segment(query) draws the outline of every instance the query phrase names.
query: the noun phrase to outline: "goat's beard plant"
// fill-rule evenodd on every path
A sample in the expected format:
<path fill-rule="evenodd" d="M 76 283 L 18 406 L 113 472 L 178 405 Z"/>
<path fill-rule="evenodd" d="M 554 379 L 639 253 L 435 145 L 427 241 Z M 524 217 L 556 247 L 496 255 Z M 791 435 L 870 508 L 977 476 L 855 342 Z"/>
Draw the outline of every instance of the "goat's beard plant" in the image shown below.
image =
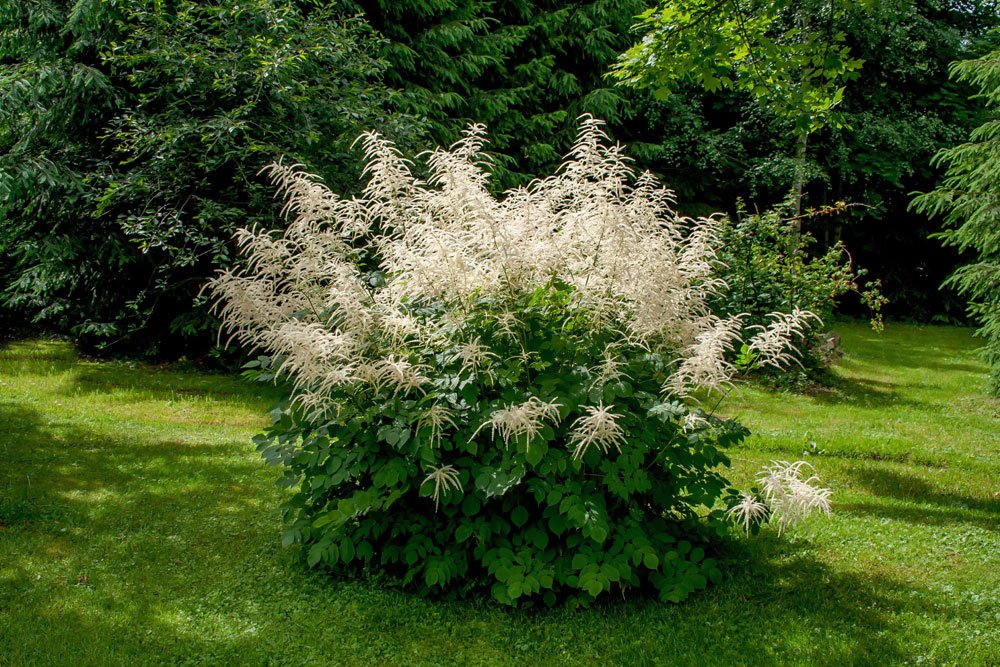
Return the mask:
<path fill-rule="evenodd" d="M 290 224 L 283 233 L 242 229 L 237 237 L 247 262 L 211 282 L 225 326 L 244 346 L 264 351 L 260 364 L 293 384 L 292 399 L 257 443 L 267 460 L 285 467 L 283 483 L 298 489 L 287 505 L 286 543 L 301 543 L 309 563 L 387 573 L 419 591 L 461 595 L 484 588 L 504 603 L 589 602 L 610 591 L 651 587 L 665 600 L 678 600 L 722 577 L 714 559 L 706 556 L 709 535 L 734 521 L 725 511 L 740 499 L 717 469 L 730 463 L 722 450 L 745 437 L 745 428 L 685 405 L 690 393 L 725 386 L 736 371 L 733 350 L 744 345 L 756 363 L 784 363 L 808 313 L 778 316 L 746 342 L 739 339 L 743 317 L 718 318 L 707 304 L 725 286 L 714 269 L 719 222 L 716 218 L 683 219 L 671 210 L 671 195 L 647 173 L 636 177 L 618 146 L 609 145 L 600 121 L 585 116 L 575 146 L 558 174 L 496 198 L 487 191 L 483 127 L 473 125 L 453 148 L 429 153 L 427 182 L 416 180 L 392 145 L 375 134 L 363 135 L 369 181 L 360 198 L 341 199 L 296 166 L 271 165 L 269 172 L 284 194 Z"/>

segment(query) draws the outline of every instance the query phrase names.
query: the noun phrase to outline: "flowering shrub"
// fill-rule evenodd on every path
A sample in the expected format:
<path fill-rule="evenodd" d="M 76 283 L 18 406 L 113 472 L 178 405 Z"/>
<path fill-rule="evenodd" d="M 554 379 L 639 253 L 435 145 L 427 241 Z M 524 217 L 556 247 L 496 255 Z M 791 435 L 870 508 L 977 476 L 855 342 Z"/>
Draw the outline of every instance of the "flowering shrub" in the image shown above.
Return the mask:
<path fill-rule="evenodd" d="M 880 291 L 880 280 L 870 281 L 863 290 L 859 284 L 867 271 L 855 268 L 844 244 L 838 241 L 821 254 L 811 252 L 816 240 L 807 233 L 799 233 L 798 228 L 804 218 L 843 212 L 846 204 L 811 211 L 797 218 L 791 215 L 793 202 L 789 201 L 780 207 L 756 214 L 741 210 L 735 218 L 724 220 L 721 232 L 722 240 L 719 254 L 718 275 L 729 287 L 712 301 L 713 308 L 721 316 L 745 312 L 744 326 L 751 327 L 772 321 L 776 312 L 792 313 L 796 308 L 816 314 L 801 330 L 801 336 L 795 340 L 797 367 L 809 375 L 829 365 L 836 351 L 829 349 L 829 335 L 825 333 L 824 321 L 831 317 L 838 300 L 848 292 L 857 292 L 863 304 L 870 308 L 872 329 L 882 330 L 881 308 L 886 302 Z M 789 380 L 789 369 L 770 369 L 766 375 L 773 381 Z"/>
<path fill-rule="evenodd" d="M 663 599 L 679 600 L 722 575 L 707 551 L 709 535 L 734 520 L 724 506 L 738 500 L 717 468 L 729 464 L 723 450 L 746 436 L 742 425 L 712 417 L 683 402 L 691 393 L 725 386 L 736 371 L 732 351 L 743 343 L 756 364 L 779 364 L 791 359 L 791 342 L 811 313 L 778 314 L 743 341 L 744 315 L 719 318 L 708 305 L 726 286 L 714 272 L 720 220 L 679 218 L 671 209 L 671 195 L 646 174 L 635 177 L 618 146 L 608 146 L 600 121 L 584 117 L 577 143 L 559 173 L 498 199 L 490 196 L 482 157 L 483 129 L 474 125 L 453 148 L 428 154 L 429 178 L 420 182 L 390 144 L 375 134 L 363 135 L 369 183 L 360 198 L 342 200 L 296 166 L 272 165 L 269 171 L 284 195 L 291 222 L 283 233 L 243 229 L 237 236 L 247 262 L 211 282 L 226 329 L 246 346 L 266 352 L 257 362 L 267 376 L 287 378 L 294 387 L 291 399 L 257 443 L 267 460 L 284 467 L 284 484 L 298 489 L 289 502 L 285 542 L 302 544 L 309 563 L 389 573 L 419 591 L 459 595 L 486 588 L 502 603 L 551 603 L 568 598 L 585 605 L 604 593 L 651 586 Z"/>

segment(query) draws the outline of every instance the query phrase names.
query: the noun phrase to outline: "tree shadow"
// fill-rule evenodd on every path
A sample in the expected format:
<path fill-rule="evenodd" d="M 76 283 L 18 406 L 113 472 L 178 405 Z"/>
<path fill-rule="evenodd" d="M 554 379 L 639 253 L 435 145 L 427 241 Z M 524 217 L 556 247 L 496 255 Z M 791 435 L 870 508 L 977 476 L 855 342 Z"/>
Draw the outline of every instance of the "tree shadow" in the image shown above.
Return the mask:
<path fill-rule="evenodd" d="M 22 374 L 26 372 L 38 375 L 55 375 L 70 372 L 78 362 L 78 356 L 70 344 L 62 341 L 52 340 L 0 340 L 0 366 L 11 366 L 10 374 Z"/>
<path fill-rule="evenodd" d="M 12 363 L 11 373 L 28 373 L 42 375 L 69 375 L 73 380 L 59 390 L 63 395 L 88 394 L 114 394 L 115 400 L 128 402 L 180 400 L 196 398 L 213 401 L 225 401 L 239 407 L 258 407 L 262 401 L 276 403 L 288 393 L 284 388 L 264 383 L 249 383 L 231 373 L 199 369 L 192 365 L 177 362 L 160 364 L 117 360 L 91 361 L 81 358 L 68 342 L 53 340 L 0 341 L 0 362 Z"/>
<path fill-rule="evenodd" d="M 858 355 L 868 359 L 881 359 L 893 366 L 909 368 L 920 368 L 941 372 L 983 373 L 987 370 L 985 365 L 962 359 L 961 356 L 975 355 L 977 347 L 971 339 L 972 328 L 961 329 L 946 327 L 934 327 L 934 334 L 917 329 L 917 335 L 893 335 L 891 346 L 886 346 L 885 341 L 877 336 L 867 337 L 859 337 L 857 341 L 864 352 Z M 848 347 L 846 362 L 851 363 L 852 350 Z M 960 337 L 950 338 L 957 333 Z"/>
<path fill-rule="evenodd" d="M 49 506 L 33 497 L 31 482 L 35 464 L 47 458 L 39 447 L 45 440 L 42 434 L 43 419 L 40 412 L 33 408 L 7 401 L 0 401 L 0 454 L 5 464 L 0 472 L 0 526 L 7 528 L 15 523 L 35 519 L 43 519 L 51 514 Z"/>
<path fill-rule="evenodd" d="M 18 612 L 38 619 L 33 633 L 57 638 L 72 635 L 74 646 L 88 645 L 104 663 L 120 663 L 138 650 L 160 664 L 285 664 L 291 651 L 306 664 L 558 664 L 610 664 L 633 665 L 690 664 L 694 655 L 702 665 L 784 665 L 789 663 L 822 665 L 899 664 L 912 657 L 912 647 L 903 647 L 893 637 L 902 633 L 908 613 L 932 606 L 927 589 L 887 577 L 834 572 L 808 552 L 808 546 L 776 542 L 765 548 L 743 549 L 725 559 L 724 568 L 730 573 L 722 584 L 677 605 L 634 597 L 584 610 L 559 608 L 534 612 L 503 608 L 478 600 L 457 602 L 431 601 L 365 582 L 336 582 L 292 567 L 277 581 L 266 581 L 235 591 L 223 589 L 224 583 L 206 586 L 198 599 L 176 599 L 143 597 L 126 611 L 127 622 L 96 605 L 47 607 L 33 597 L 34 607 Z M 72 664 L 72 648 L 50 644 L 45 654 L 49 664 Z M 38 658 L 43 639 L 10 654 L 29 663 Z M 212 625 L 222 623 L 246 630 L 222 634 Z M 275 595 L 286 601 L 283 607 L 261 602 Z"/>
<path fill-rule="evenodd" d="M 260 474 L 263 464 L 251 452 L 250 442 L 237 441 L 210 444 L 138 435 L 126 431 L 107 433 L 68 423 L 49 424 L 37 410 L 6 401 L 0 403 L 0 447 L 7 464 L 0 472 L 0 521 L 7 525 L 32 524 L 43 532 L 54 525 L 76 527 L 107 521 L 165 523 L 164 512 L 181 507 L 196 498 L 200 504 L 194 514 L 209 517 L 244 513 L 259 506 L 260 496 L 246 480 Z M 107 548 L 116 549 L 112 539 Z"/>
<path fill-rule="evenodd" d="M 6 424 L 7 450 L 18 464 L 0 477 L 0 502 L 25 491 L 20 480 L 26 473 L 32 480 L 23 512 L 1 515 L 14 541 L 30 548 L 9 547 L 0 585 L 0 607 L 14 623 L 31 628 L 30 637 L 9 652 L 13 663 L 78 664 L 80 650 L 88 651 L 85 663 L 122 664 L 147 655 L 150 662 L 232 664 L 283 662 L 294 648 L 317 664 L 369 664 L 406 659 L 423 664 L 553 664 L 565 660 L 565 640 L 569 640 L 577 663 L 669 664 L 704 655 L 703 664 L 785 665 L 789 660 L 823 665 L 897 663 L 907 658 L 906 650 L 891 639 L 912 603 L 912 585 L 883 577 L 837 572 L 815 558 L 808 546 L 764 534 L 757 542 L 723 542 L 723 569 L 729 573 L 724 583 L 675 606 L 635 597 L 581 611 L 558 609 L 528 613 L 478 601 L 448 602 L 422 599 L 369 582 L 336 582 L 306 570 L 287 553 L 266 555 L 267 570 L 260 571 L 260 544 L 278 551 L 277 494 L 261 494 L 261 462 L 225 454 L 226 445 L 190 444 L 155 438 L 123 440 L 84 428 L 59 425 L 57 434 L 36 410 L 0 402 L 0 424 Z M 42 551 L 58 575 L 37 565 Z"/>
<path fill-rule="evenodd" d="M 914 406 L 921 404 L 916 401 L 903 397 L 897 383 L 864 378 L 848 377 L 836 372 L 829 374 L 828 385 L 813 387 L 807 393 L 819 403 L 826 405 L 847 405 L 860 408 L 881 409 L 886 407 L 907 405 Z"/>
<path fill-rule="evenodd" d="M 869 515 L 916 524 L 931 526 L 942 526 L 958 524 L 974 525 L 980 528 L 995 532 L 1000 532 L 1000 516 L 983 516 L 979 513 L 958 509 L 952 510 L 936 507 L 924 507 L 920 508 L 910 507 L 887 506 L 883 504 L 869 503 L 838 503 L 837 510 L 859 515 Z"/>
<path fill-rule="evenodd" d="M 0 441 L 8 465 L 0 471 L 0 522 L 4 522 L 7 562 L 0 567 L 0 642 L 11 664 L 129 664 L 137 660 L 161 664 L 371 664 L 404 662 L 430 664 L 555 664 L 563 662 L 640 665 L 675 664 L 701 655 L 700 665 L 897 664 L 912 658 L 916 649 L 896 641 L 916 615 L 938 612 L 936 593 L 918 584 L 875 573 L 836 570 L 818 559 L 808 544 L 765 534 L 752 543 L 736 541 L 721 545 L 725 582 L 676 606 L 635 598 L 580 611 L 559 609 L 530 613 L 500 609 L 487 603 L 428 601 L 367 582 L 339 583 L 307 571 L 287 554 L 261 553 L 262 546 L 278 551 L 277 492 L 262 492 L 269 476 L 254 456 L 232 455 L 247 443 L 200 444 L 126 433 L 107 433 L 71 424 L 49 424 L 38 409 L 4 400 L 0 404 Z M 967 500 L 891 474 L 865 478 L 884 493 L 941 505 L 940 514 L 960 514 L 954 503 Z M 86 379 L 86 391 L 142 390 L 148 373 L 138 369 L 122 378 L 118 370 Z M 162 377 L 151 395 L 168 396 L 180 386 Z M 956 623 L 980 623 L 973 609 L 957 608 Z M 19 625 L 22 642 L 7 642 L 4 628 Z M 228 402 L 241 403 L 240 395 L 208 394 Z M 996 514 L 997 508 L 987 502 L 975 509 Z M 64 363 L 57 354 L 45 363 Z"/>
<path fill-rule="evenodd" d="M 252 385 L 227 373 L 212 374 L 174 366 L 104 362 L 100 364 L 78 367 L 71 385 L 64 390 L 68 395 L 77 392 L 104 394 L 115 394 L 116 399 L 136 402 L 177 400 L 195 397 L 215 401 L 224 401 L 243 408 L 258 406 L 263 396 L 276 403 L 285 394 L 280 388 L 272 385 L 258 384 Z"/>
<path fill-rule="evenodd" d="M 916 523 L 939 525 L 946 523 L 972 523 L 991 530 L 1000 531 L 1000 500 L 963 494 L 943 492 L 928 482 L 916 476 L 882 468 L 864 467 L 854 467 L 848 471 L 856 483 L 873 496 L 923 504 L 931 507 L 913 508 L 889 507 L 881 504 L 861 503 L 838 505 L 842 509 L 858 513 L 869 513 Z"/>
<path fill-rule="evenodd" d="M 961 358 L 975 353 L 965 339 L 956 339 L 950 344 L 941 342 L 941 336 L 896 335 L 889 347 L 881 338 L 861 336 L 846 343 L 846 356 L 833 365 L 826 375 L 822 384 L 811 388 L 806 392 L 819 402 L 832 405 L 849 405 L 865 408 L 879 408 L 888 406 L 907 405 L 919 406 L 924 403 L 901 396 L 900 383 L 846 375 L 844 371 L 864 372 L 867 367 L 859 360 L 864 359 L 899 368 L 923 369 L 937 373 L 985 373 L 986 366 Z M 935 388 L 933 382 L 921 383 L 906 382 L 906 388 Z"/>
<path fill-rule="evenodd" d="M 665 605 L 653 599 L 615 601 L 583 613 L 602 615 L 603 637 L 586 638 L 595 649 L 594 661 L 632 665 L 690 664 L 692 654 L 700 656 L 698 665 L 784 665 L 789 663 L 822 665 L 891 664 L 904 661 L 906 650 L 889 638 L 904 622 L 897 618 L 912 600 L 913 587 L 905 582 L 865 574 L 837 573 L 813 555 L 811 546 L 803 542 L 791 543 L 772 534 L 763 534 L 751 542 L 728 542 L 721 556 L 721 567 L 727 574 L 724 582 L 677 605 Z M 539 612 L 536 619 L 525 619 L 521 612 L 508 612 L 528 632 L 541 626 L 549 636 L 558 634 L 569 622 L 565 610 Z M 623 646 L 613 645 L 624 636 L 632 639 Z"/>

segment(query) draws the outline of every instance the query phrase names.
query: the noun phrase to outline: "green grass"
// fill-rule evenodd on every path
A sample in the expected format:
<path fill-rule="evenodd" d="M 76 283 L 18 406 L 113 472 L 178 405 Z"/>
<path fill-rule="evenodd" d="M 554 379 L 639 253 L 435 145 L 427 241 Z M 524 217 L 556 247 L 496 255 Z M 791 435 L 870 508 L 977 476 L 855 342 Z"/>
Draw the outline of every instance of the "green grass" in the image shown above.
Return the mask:
<path fill-rule="evenodd" d="M 0 665 L 220 664 L 765 664 L 1000 664 L 1000 403 L 983 395 L 988 380 L 967 329 L 891 325 L 881 337 L 856 324 L 842 326 L 844 350 L 833 390 L 806 396 L 743 388 L 724 401 L 721 411 L 742 417 L 755 435 L 733 454 L 732 480 L 747 485 L 758 468 L 773 459 L 799 459 L 807 439 L 826 452 L 809 460 L 834 491 L 834 514 L 779 537 L 769 530 L 751 541 L 736 539 L 725 548 L 726 581 L 678 606 L 646 600 L 613 601 L 591 610 L 510 611 L 490 604 L 425 601 L 369 582 L 342 582 L 308 570 L 278 544 L 280 492 L 272 484 L 278 472 L 264 467 L 248 441 L 277 397 L 274 391 L 180 368 L 82 361 L 62 342 L 26 342 L 7 345 L 0 357 Z"/>

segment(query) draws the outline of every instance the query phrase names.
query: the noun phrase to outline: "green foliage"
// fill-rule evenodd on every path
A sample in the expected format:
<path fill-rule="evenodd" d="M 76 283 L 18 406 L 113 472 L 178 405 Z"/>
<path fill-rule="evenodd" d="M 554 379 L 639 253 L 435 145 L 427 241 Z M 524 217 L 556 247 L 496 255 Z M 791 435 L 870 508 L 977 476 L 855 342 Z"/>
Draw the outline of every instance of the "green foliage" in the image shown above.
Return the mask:
<path fill-rule="evenodd" d="M 381 65 L 375 55 L 375 36 L 363 22 L 316 5 L 285 0 L 154 3 L 135 1 L 99 3 L 82 1 L 71 3 L 2 3 L 6 32 L 0 47 L 3 83 L 10 92 L 0 103 L 0 190 L 5 194 L 0 219 L 0 246 L 13 247 L 13 261 L 3 268 L 12 277 L 6 298 L 41 322 L 78 336 L 90 334 L 93 345 L 117 344 L 138 353 L 175 353 L 207 349 L 216 326 L 196 299 L 200 286 L 216 269 L 231 262 L 230 236 L 237 225 L 276 224 L 270 192 L 255 172 L 278 157 L 305 162 L 337 184 L 340 174 L 356 172 L 349 145 L 361 128 L 377 125 L 406 136 L 406 118 L 386 119 L 381 108 L 388 96 L 377 80 Z"/>
<path fill-rule="evenodd" d="M 787 127 L 748 93 L 737 89 L 707 93 L 696 83 L 682 77 L 661 111 L 649 104 L 626 126 L 614 128 L 628 138 L 642 165 L 653 167 L 680 195 L 690 211 L 729 209 L 737 198 L 744 198 L 754 210 L 766 210 L 784 199 L 798 172 L 804 180 L 805 207 L 823 207 L 838 201 L 865 203 L 834 215 L 802 221 L 805 229 L 812 232 L 821 251 L 843 240 L 856 261 L 881 279 L 891 302 L 886 308 L 887 316 L 928 320 L 937 317 L 952 321 L 961 316 L 963 306 L 953 295 L 938 292 L 938 286 L 958 262 L 958 254 L 927 238 L 938 226 L 926 216 L 907 210 L 912 190 L 930 190 L 938 177 L 929 160 L 939 149 L 956 144 L 977 124 L 978 104 L 968 101 L 965 84 L 948 80 L 947 63 L 983 53 L 985 32 L 1000 20 L 994 0 L 924 2 L 894 1 L 866 4 L 863 11 L 830 12 L 811 2 L 797 3 L 793 12 L 807 14 L 805 26 L 826 26 L 832 34 L 842 33 L 851 58 L 865 62 L 851 77 L 835 110 L 842 127 L 827 127 L 811 133 L 804 164 L 796 164 L 796 147 Z M 848 312 L 862 313 L 851 298 Z M 690 209 L 691 201 L 704 203 L 704 208 Z M 748 10 L 754 3 L 740 2 Z"/>
<path fill-rule="evenodd" d="M 851 56 L 845 33 L 833 29 L 836 21 L 867 3 L 837 1 L 812 4 L 787 0 L 757 0 L 747 3 L 734 0 L 670 0 L 642 13 L 637 28 L 644 33 L 641 40 L 622 55 L 613 76 L 627 84 L 654 87 L 662 97 L 676 90 L 680 81 L 691 81 L 711 92 L 730 89 L 743 91 L 800 134 L 807 134 L 830 122 L 840 123 L 833 111 L 843 98 L 842 82 L 852 78 L 863 62 Z"/>
<path fill-rule="evenodd" d="M 944 216 L 946 228 L 939 236 L 947 244 L 976 254 L 975 261 L 959 268 L 946 283 L 970 298 L 969 312 L 980 325 L 979 334 L 986 339 L 986 356 L 993 369 L 994 391 L 1000 392 L 1000 214 L 1000 120 L 995 115 L 1000 106 L 1000 49 L 977 59 L 953 63 L 951 68 L 953 76 L 974 86 L 994 116 L 970 134 L 970 142 L 939 152 L 934 161 L 948 170 L 937 190 L 918 196 L 913 203 L 917 209 L 932 215 Z"/>
<path fill-rule="evenodd" d="M 982 122 L 981 105 L 968 99 L 968 84 L 948 79 L 948 63 L 976 56 L 989 49 L 985 31 L 1000 21 L 995 1 L 970 2 L 881 2 L 869 12 L 853 14 L 841 28 L 849 34 L 853 52 L 866 61 L 856 80 L 852 81 L 839 108 L 849 129 L 819 133 L 812 138 L 814 173 L 811 199 L 818 204 L 842 200 L 867 204 L 808 224 L 825 244 L 844 239 L 855 260 L 881 279 L 890 302 L 887 316 L 961 321 L 965 303 L 954 294 L 937 288 L 960 261 L 959 254 L 928 237 L 939 229 L 939 222 L 909 208 L 912 190 L 930 191 L 940 177 L 940 170 L 930 165 L 935 152 L 963 141 L 971 129 Z M 764 160 L 753 170 L 765 180 L 770 168 Z"/>
<path fill-rule="evenodd" d="M 287 496 L 247 443 L 278 394 L 275 388 L 175 365 L 109 362 L 77 357 L 68 343 L 47 341 L 17 342 L 0 348 L 0 435 L 6 464 L 0 471 L 1 662 L 18 665 L 270 664 L 298 661 L 335 665 L 372 664 L 564 665 L 568 666 L 664 664 L 733 667 L 761 655 L 761 661 L 885 665 L 920 662 L 989 666 L 1000 641 L 995 615 L 1000 551 L 1000 505 L 994 495 L 1000 462 L 984 453 L 1000 447 L 995 402 L 980 392 L 987 376 L 969 329 L 888 324 L 885 337 L 874 337 L 862 324 L 846 323 L 840 328 L 851 362 L 838 367 L 836 394 L 790 395 L 742 385 L 727 398 L 729 413 L 746 415 L 756 435 L 740 446 L 726 475 L 749 487 L 755 472 L 774 458 L 799 456 L 807 431 L 828 453 L 811 461 L 834 486 L 840 503 L 836 519 L 788 541 L 765 529 L 757 540 L 734 539 L 719 561 L 726 578 L 718 589 L 682 604 L 623 604 L 612 597 L 590 609 L 514 612 L 499 605 L 441 601 L 390 590 L 379 579 L 331 584 L 304 567 L 289 566 L 289 552 L 275 548 L 275 506 Z"/>
<path fill-rule="evenodd" d="M 835 214 L 847 205 L 811 211 L 798 218 L 789 212 L 793 207 L 790 199 L 783 206 L 760 213 L 750 213 L 741 207 L 736 216 L 728 220 L 723 232 L 724 242 L 718 257 L 721 261 L 720 275 L 730 287 L 714 304 L 715 310 L 724 317 L 743 312 L 749 315 L 745 322 L 747 327 L 767 326 L 769 314 L 775 312 L 789 313 L 796 309 L 808 310 L 819 316 L 824 322 L 814 322 L 797 341 L 798 357 L 802 370 L 815 376 L 816 372 L 828 366 L 836 349 L 831 348 L 823 324 L 831 319 L 840 298 L 850 292 L 860 292 L 859 282 L 865 271 L 856 269 L 843 243 L 838 242 L 821 253 L 812 252 L 816 242 L 809 233 L 795 234 L 796 222 L 801 219 Z M 872 314 L 872 328 L 882 329 L 881 310 L 885 303 L 876 280 L 862 295 Z M 768 369 L 767 373 L 780 379 L 788 378 L 789 370 Z"/>
<path fill-rule="evenodd" d="M 807 200 L 815 205 L 844 200 L 871 205 L 808 224 L 825 249 L 843 238 L 858 261 L 884 279 L 896 315 L 956 317 L 960 309 L 934 291 L 958 257 L 925 237 L 937 228 L 924 216 L 906 212 L 909 191 L 930 189 L 938 176 L 928 160 L 938 149 L 957 143 L 982 120 L 966 97 L 967 84 L 947 81 L 946 63 L 982 53 L 983 31 L 998 22 L 994 1 L 881 2 L 863 12 L 825 11 L 813 2 L 800 3 L 779 17 L 789 29 L 829 28 L 835 50 L 850 47 L 850 59 L 865 61 L 835 108 L 845 127 L 812 133 L 804 166 L 796 165 L 792 140 L 750 94 L 739 89 L 709 94 L 688 80 L 667 100 L 655 101 L 651 93 L 614 87 L 603 75 L 629 43 L 629 27 L 647 4 L 632 0 L 571 3 L 452 1 L 334 3 L 337 8 L 361 9 L 385 39 L 375 45 L 366 27 L 310 2 L 255 0 L 249 3 L 35 2 L 0 1 L 0 280 L 8 309 L 97 346 L 117 341 L 116 349 L 167 353 L 205 347 L 208 318 L 191 300 L 216 261 L 229 262 L 225 231 L 238 219 L 276 224 L 254 171 L 281 154 L 307 163 L 343 192 L 353 187 L 342 176 L 356 171 L 345 141 L 363 127 L 377 126 L 406 148 L 427 144 L 416 124 L 440 143 L 449 143 L 470 119 L 490 126 L 499 188 L 548 172 L 571 141 L 574 118 L 586 110 L 609 120 L 614 137 L 630 144 L 640 166 L 651 169 L 680 194 L 689 214 L 720 209 L 743 197 L 762 210 L 783 198 L 797 173 L 805 180 Z M 782 34 L 764 34 L 779 49 L 799 48 Z M 393 97 L 374 82 L 383 63 Z"/>
<path fill-rule="evenodd" d="M 330 10 L 315 8 L 306 11 L 289 2 L 260 0 L 215 6 L 197 2 L 177 2 L 170 11 L 151 10 L 144 1 L 128 5 L 117 25 L 122 36 L 105 54 L 106 67 L 126 75 L 136 102 L 115 118 L 109 129 L 120 168 L 102 195 L 97 214 L 115 217 L 141 251 L 160 258 L 151 289 L 158 297 L 192 301 L 204 279 L 217 268 L 230 264 L 230 239 L 237 226 L 274 221 L 268 187 L 254 175 L 264 165 L 282 155 L 295 162 L 306 162 L 335 181 L 354 161 L 348 149 L 361 124 L 387 125 L 376 107 L 380 96 L 370 83 L 379 66 L 366 45 L 373 41 L 369 28 L 358 20 L 342 20 Z M 187 308 L 171 322 L 172 332 L 183 335 L 211 333 L 217 325 L 203 310 Z"/>
<path fill-rule="evenodd" d="M 780 207 L 756 215 L 743 210 L 725 226 L 725 240 L 720 257 L 725 267 L 721 272 L 731 289 L 725 295 L 720 309 L 727 314 L 745 312 L 751 314 L 747 324 L 756 325 L 764 324 L 768 313 L 777 311 L 788 312 L 796 307 L 813 312 L 825 320 L 831 316 L 838 297 L 855 288 L 855 276 L 849 257 L 841 244 L 834 245 L 821 255 L 813 257 L 807 251 L 816 241 L 809 235 L 793 236 L 793 222 Z"/>
<path fill-rule="evenodd" d="M 111 29 L 116 10 L 104 3 L 25 3 L 6 0 L 0 3 L 0 155 L 0 270 L 5 306 L 19 311 L 25 319 L 39 320 L 80 337 L 116 333 L 115 318 L 126 310 L 126 300 L 112 286 L 139 283 L 150 262 L 130 252 L 126 237 L 115 224 L 91 216 L 95 200 L 113 166 L 108 150 L 99 149 L 103 129 L 124 102 L 122 89 L 101 65 L 100 52 Z"/>
<path fill-rule="evenodd" d="M 557 282 L 522 297 L 517 303 L 522 323 L 515 338 L 505 334 L 503 316 L 491 299 L 476 303 L 473 328 L 494 355 L 478 373 L 464 364 L 458 346 L 423 351 L 421 361 L 435 366 L 431 388 L 417 399 L 363 385 L 336 394 L 336 412 L 304 411 L 287 407 L 274 410 L 274 425 L 256 441 L 268 462 L 285 467 L 281 485 L 298 489 L 285 508 L 289 524 L 283 542 L 301 544 L 308 565 L 324 564 L 343 572 L 381 571 L 418 592 L 460 596 L 488 589 L 496 599 L 507 604 L 554 603 L 565 598 L 584 606 L 604 594 L 651 586 L 663 600 L 677 601 L 721 577 L 707 537 L 726 526 L 722 511 L 715 506 L 730 485 L 714 468 L 730 463 L 722 449 L 741 441 L 747 431 L 734 422 L 720 421 L 658 397 L 667 372 L 662 358 L 639 347 L 618 350 L 622 365 L 611 375 L 603 371 L 608 335 L 594 329 L 585 310 L 572 308 L 571 289 Z M 534 437 L 521 433 L 502 445 L 486 425 L 497 410 L 532 396 L 558 400 L 559 426 L 544 425 Z M 621 449 L 593 446 L 575 458 L 569 425 L 594 404 L 613 405 L 624 437 Z M 430 411 L 435 404 L 446 405 L 452 417 L 436 425 Z M 455 482 L 436 485 L 434 472 L 450 465 Z M 698 418 L 692 428 L 682 426 L 687 415 Z"/>
<path fill-rule="evenodd" d="M 639 112 L 647 96 L 614 87 L 603 76 L 628 41 L 629 28 L 645 4 L 638 0 L 600 0 L 570 3 L 535 0 L 496 3 L 479 0 L 356 0 L 353 5 L 364 12 L 366 19 L 390 41 L 383 53 L 388 65 L 385 81 L 399 93 L 394 99 L 395 107 L 404 113 L 426 119 L 430 144 L 450 145 L 469 122 L 483 123 L 489 128 L 495 165 L 494 176 L 497 189 L 524 184 L 532 178 L 551 171 L 572 144 L 576 118 L 587 112 L 616 124 Z"/>

